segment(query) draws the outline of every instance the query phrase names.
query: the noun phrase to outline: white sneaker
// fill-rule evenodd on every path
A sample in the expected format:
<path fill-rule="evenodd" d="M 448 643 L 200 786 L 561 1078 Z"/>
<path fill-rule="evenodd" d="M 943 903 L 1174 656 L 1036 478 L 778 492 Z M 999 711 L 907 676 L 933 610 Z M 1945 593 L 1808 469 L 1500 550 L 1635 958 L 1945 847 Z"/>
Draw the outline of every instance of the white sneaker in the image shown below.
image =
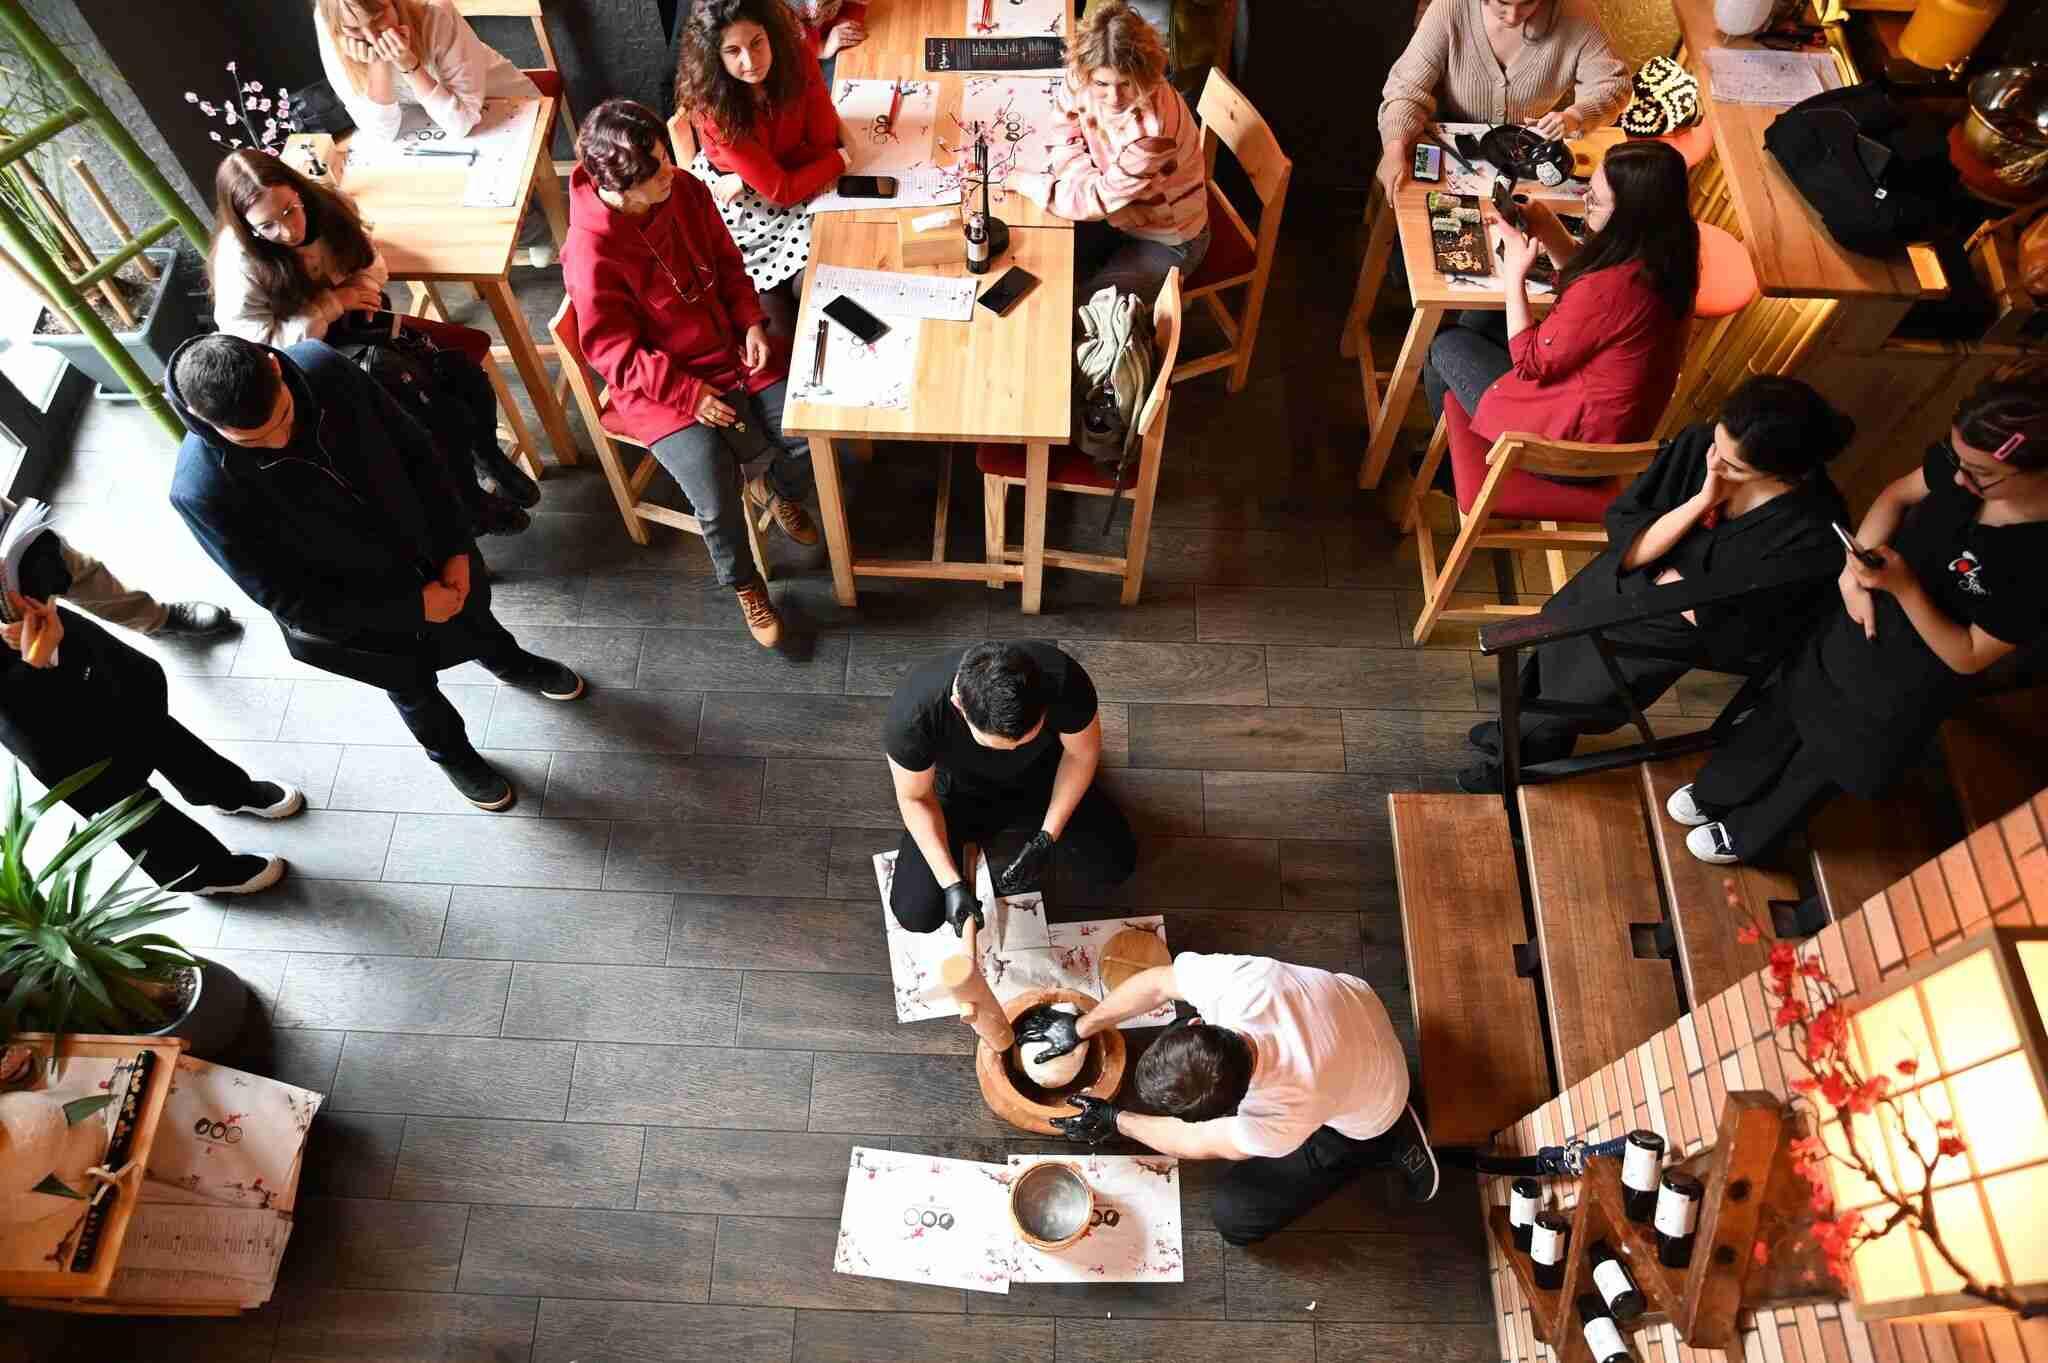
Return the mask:
<path fill-rule="evenodd" d="M 1685 841 L 1690 853 L 1699 861 L 1715 865 L 1737 864 L 1740 859 L 1734 849 L 1725 824 L 1713 822 L 1692 829 Z"/>
<path fill-rule="evenodd" d="M 276 885 L 286 874 L 287 864 L 282 857 L 249 854 L 235 855 L 219 872 L 220 880 L 216 883 L 196 887 L 190 892 L 203 896 L 254 894 Z"/>
<path fill-rule="evenodd" d="M 1712 822 L 1712 818 L 1695 803 L 1692 784 L 1687 784 L 1674 791 L 1668 798 L 1666 804 L 1666 812 L 1674 821 L 1689 827 L 1699 827 Z"/>
<path fill-rule="evenodd" d="M 254 782 L 252 788 L 256 798 L 265 802 L 260 804 L 254 803 L 237 807 L 217 807 L 221 812 L 233 815 L 248 815 L 269 820 L 276 820 L 291 817 L 303 809 L 305 802 L 302 790 L 287 783 L 277 782 Z"/>

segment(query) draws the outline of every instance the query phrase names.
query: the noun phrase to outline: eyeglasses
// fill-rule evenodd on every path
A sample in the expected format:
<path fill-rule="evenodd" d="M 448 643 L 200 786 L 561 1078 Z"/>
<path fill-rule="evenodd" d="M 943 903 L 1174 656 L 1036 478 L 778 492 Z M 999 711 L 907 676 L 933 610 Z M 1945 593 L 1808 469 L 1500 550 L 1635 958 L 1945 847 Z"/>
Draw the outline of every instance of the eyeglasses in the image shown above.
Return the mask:
<path fill-rule="evenodd" d="M 251 224 L 252 230 L 258 235 L 268 240 L 274 240 L 286 230 L 286 224 L 303 213 L 303 201 L 298 201 L 279 213 L 273 218 L 261 224 Z"/>
<path fill-rule="evenodd" d="M 1981 495 L 2018 475 L 2017 472 L 1987 480 L 1963 462 L 1954 447 L 1951 439 L 1945 438 L 1936 443 L 1932 448 L 1941 455 L 1951 468 L 1960 475 L 1972 490 Z"/>

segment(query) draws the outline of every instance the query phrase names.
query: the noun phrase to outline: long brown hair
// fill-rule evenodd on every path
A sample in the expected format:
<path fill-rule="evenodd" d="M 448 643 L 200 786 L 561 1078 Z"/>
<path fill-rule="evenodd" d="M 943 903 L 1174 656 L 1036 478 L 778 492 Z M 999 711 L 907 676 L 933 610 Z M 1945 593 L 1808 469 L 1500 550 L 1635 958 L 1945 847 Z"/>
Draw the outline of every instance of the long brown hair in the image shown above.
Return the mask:
<path fill-rule="evenodd" d="M 748 135 L 767 111 L 783 107 L 801 95 L 807 79 L 803 63 L 816 64 L 784 0 L 695 0 L 684 29 L 680 46 L 675 93 L 676 104 L 695 118 L 708 120 L 722 140 L 730 142 Z M 725 69 L 720 50 L 723 34 L 732 24 L 752 20 L 766 31 L 771 46 L 771 67 L 758 101 L 753 87 L 732 77 Z"/>
<path fill-rule="evenodd" d="M 1691 317 L 1698 289 L 1700 234 L 1690 212 L 1688 179 L 1683 157 L 1668 143 L 1635 139 L 1612 146 L 1601 163 L 1615 201 L 1609 221 L 1592 235 L 1559 272 L 1556 291 L 1560 297 L 1576 280 L 1594 271 L 1640 261 L 1647 273 L 1652 287 L 1677 318 Z"/>
<path fill-rule="evenodd" d="M 222 268 L 221 245 L 232 234 L 245 257 L 251 299 L 261 311 L 278 320 L 299 316 L 328 285 L 309 276 L 299 258 L 297 248 L 265 240 L 250 227 L 246 215 L 249 206 L 269 188 L 290 188 L 299 194 L 306 218 L 305 244 L 317 238 L 325 243 L 337 269 L 349 275 L 370 267 L 376 253 L 353 205 L 343 196 L 312 181 L 280 159 L 259 149 L 242 149 L 225 157 L 215 173 L 216 223 L 209 252 L 209 276 Z"/>
<path fill-rule="evenodd" d="M 1142 94 L 1164 80 L 1168 61 L 1168 51 L 1157 29 L 1122 0 L 1097 1 L 1081 19 L 1075 38 L 1069 48 L 1068 69 L 1073 88 L 1086 90 L 1091 71 L 1105 66 L 1133 83 Z"/>
<path fill-rule="evenodd" d="M 361 21 L 366 11 L 382 12 L 378 0 L 314 0 L 315 20 L 325 31 L 334 48 L 338 62 L 348 75 L 355 91 L 360 94 L 367 89 L 367 66 L 351 59 L 341 45 L 344 22 Z M 410 28 L 424 58 L 427 0 L 391 0 L 397 10 L 398 23 Z"/>

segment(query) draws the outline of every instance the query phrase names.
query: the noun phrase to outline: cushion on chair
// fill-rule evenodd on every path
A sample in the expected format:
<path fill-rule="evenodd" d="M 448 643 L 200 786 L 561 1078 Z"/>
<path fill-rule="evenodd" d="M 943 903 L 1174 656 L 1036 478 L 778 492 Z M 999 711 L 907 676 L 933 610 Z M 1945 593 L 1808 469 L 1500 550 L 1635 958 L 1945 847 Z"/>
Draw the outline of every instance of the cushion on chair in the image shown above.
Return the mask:
<path fill-rule="evenodd" d="M 1489 512 L 1489 519 L 1601 523 L 1607 507 L 1622 491 L 1619 479 L 1607 479 L 1597 483 L 1567 484 L 1516 469 L 1506 476 Z M 1455 394 L 1447 393 L 1443 403 L 1448 435 L 1447 457 L 1451 464 L 1458 506 L 1469 514 L 1490 470 L 1486 461 L 1493 442 L 1476 434 Z"/>
<path fill-rule="evenodd" d="M 1211 182 L 1207 187 L 1209 225 L 1211 232 L 1211 242 L 1202 262 L 1185 286 L 1190 291 L 1207 288 L 1251 274 L 1256 267 L 1256 241 L 1246 237 L 1220 205 L 1222 197 Z"/>
<path fill-rule="evenodd" d="M 559 99 L 563 92 L 563 82 L 559 71 L 543 68 L 536 69 L 523 69 L 521 73 L 528 77 L 542 96 Z"/>
<path fill-rule="evenodd" d="M 1700 242 L 1699 273 L 1694 316 L 1704 319 L 1715 319 L 1738 312 L 1759 296 L 1760 286 L 1753 262 L 1744 243 L 1725 230 L 1710 224 L 1699 223 Z"/>
<path fill-rule="evenodd" d="M 1115 485 L 1114 470 L 1104 470 L 1093 459 L 1068 445 L 1053 445 L 1049 457 L 1049 482 L 1095 487 L 1108 491 Z M 977 445 L 976 463 L 980 473 L 1022 481 L 1026 476 L 1026 446 L 1019 444 L 990 444 Z"/>

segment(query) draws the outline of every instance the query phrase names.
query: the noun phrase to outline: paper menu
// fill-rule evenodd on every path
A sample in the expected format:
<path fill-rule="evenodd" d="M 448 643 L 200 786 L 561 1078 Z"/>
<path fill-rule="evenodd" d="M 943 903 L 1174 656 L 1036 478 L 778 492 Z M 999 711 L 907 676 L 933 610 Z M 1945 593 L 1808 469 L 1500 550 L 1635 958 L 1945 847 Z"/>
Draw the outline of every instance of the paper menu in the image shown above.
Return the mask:
<path fill-rule="evenodd" d="M 198 1207 L 146 1202 L 138 1208 L 130 1226 L 121 1261 L 121 1271 L 196 1271 L 267 1286 L 274 1279 L 289 1238 L 292 1222 L 289 1215 L 264 1209 L 231 1207 Z"/>
<path fill-rule="evenodd" d="M 843 80 L 833 82 L 833 102 L 840 119 L 843 144 L 852 157 L 851 173 L 891 176 L 897 180 L 896 195 L 885 201 L 839 195 L 834 187 L 814 197 L 805 204 L 806 213 L 903 208 L 958 203 L 960 190 L 959 176 L 949 153 L 942 167 L 934 159 L 939 110 L 937 84 L 927 80 Z"/>
<path fill-rule="evenodd" d="M 1033 35 L 1060 35 L 1066 32 L 1066 0 L 964 0 L 965 15 L 963 32 L 974 36 L 993 37 Z"/>
<path fill-rule="evenodd" d="M 1710 48 L 1705 55 L 1712 97 L 1723 102 L 1787 107 L 1840 85 L 1839 70 L 1832 56 L 1824 52 L 1785 52 L 1756 49 Z"/>
<path fill-rule="evenodd" d="M 855 1146 L 851 1152 L 845 1196 L 833 1262 L 834 1272 L 1002 1294 L 1008 1293 L 1015 1244 L 1008 1211 L 1009 1172 L 1001 1166 Z"/>
<path fill-rule="evenodd" d="M 815 271 L 811 293 L 824 301 L 843 295 L 882 317 L 958 321 L 971 320 L 978 281 L 974 276 L 941 276 L 820 264 Z M 797 347 L 800 366 L 802 347 Z M 798 336 L 805 334 L 800 326 Z"/>
<path fill-rule="evenodd" d="M 831 406 L 901 409 L 911 404 L 921 323 L 917 318 L 891 318 L 889 331 L 872 343 L 864 342 L 836 323 L 824 323 L 825 356 L 822 368 L 816 362 L 816 340 L 822 317 L 813 307 L 800 315 L 795 334 L 809 341 L 796 344 L 788 382 L 787 399 Z"/>
<path fill-rule="evenodd" d="M 1041 1156 L 1011 1155 L 1007 1161 L 1013 1178 L 1030 1165 L 1047 1162 L 1071 1162 L 1094 1192 L 1095 1209 L 1089 1230 L 1073 1245 L 1056 1253 L 1043 1252 L 1017 1240 L 1013 1251 L 1014 1283 L 1145 1282 L 1180 1282 L 1184 1280 L 1180 1178 L 1176 1159 L 1164 1156 L 1053 1155 Z"/>
<path fill-rule="evenodd" d="M 525 186 L 526 155 L 534 136 L 541 100 L 530 97 L 495 97 L 484 100 L 477 126 L 467 137 L 451 138 L 418 105 L 403 105 L 399 134 L 392 140 L 373 139 L 360 133 L 349 138 L 343 153 L 343 169 L 338 173 L 345 182 L 348 170 L 357 168 L 443 170 L 451 166 L 467 170 L 463 205 L 467 207 L 513 207 L 522 202 Z"/>

